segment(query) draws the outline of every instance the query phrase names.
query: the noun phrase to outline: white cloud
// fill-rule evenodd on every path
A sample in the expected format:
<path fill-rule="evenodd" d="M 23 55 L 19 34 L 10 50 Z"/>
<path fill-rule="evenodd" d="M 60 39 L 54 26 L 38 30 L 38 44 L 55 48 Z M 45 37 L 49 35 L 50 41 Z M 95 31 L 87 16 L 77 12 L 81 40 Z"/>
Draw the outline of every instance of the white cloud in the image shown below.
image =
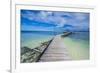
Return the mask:
<path fill-rule="evenodd" d="M 74 16 L 77 20 L 81 21 L 79 20 L 83 20 L 87 18 L 87 14 L 83 13 L 74 13 Z"/>
<path fill-rule="evenodd" d="M 89 27 L 89 22 L 88 24 L 89 20 L 88 18 L 87 20 L 88 14 L 84 13 L 74 12 L 76 13 L 72 12 L 74 13 L 70 12 L 57 12 L 45 11 L 41 11 L 36 14 L 35 14 L 33 10 L 33 12 L 27 11 L 27 13 L 26 14 L 22 14 L 22 16 L 30 20 L 41 22 L 46 23 L 57 25 L 57 27 L 64 27 L 62 26 L 69 24 L 67 25 L 71 25 L 78 28 L 85 27 L 89 28 L 87 27 Z"/>

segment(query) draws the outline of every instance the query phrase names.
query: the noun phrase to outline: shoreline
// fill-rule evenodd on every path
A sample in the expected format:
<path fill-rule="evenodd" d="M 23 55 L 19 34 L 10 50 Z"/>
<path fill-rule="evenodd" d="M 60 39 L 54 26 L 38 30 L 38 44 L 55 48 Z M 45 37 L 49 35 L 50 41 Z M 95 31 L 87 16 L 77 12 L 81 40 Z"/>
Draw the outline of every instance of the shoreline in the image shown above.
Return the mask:
<path fill-rule="evenodd" d="M 31 62 L 29 63 L 34 62 L 38 62 L 39 58 L 40 58 L 44 51 L 48 46 L 51 40 L 48 41 L 41 43 L 42 44 L 37 47 L 33 48 L 29 48 L 24 46 L 25 47 L 21 47 L 21 63 L 26 63 Z M 24 53 L 22 53 L 22 50 L 24 50 Z M 26 50 L 26 51 L 25 52 L 25 50 Z M 29 57 L 30 57 L 30 58 L 29 59 Z"/>

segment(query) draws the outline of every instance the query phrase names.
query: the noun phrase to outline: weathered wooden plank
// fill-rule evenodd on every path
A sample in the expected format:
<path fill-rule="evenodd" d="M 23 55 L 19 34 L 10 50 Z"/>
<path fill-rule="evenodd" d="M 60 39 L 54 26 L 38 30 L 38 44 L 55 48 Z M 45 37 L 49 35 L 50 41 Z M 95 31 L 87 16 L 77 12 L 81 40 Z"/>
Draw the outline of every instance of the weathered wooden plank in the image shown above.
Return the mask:
<path fill-rule="evenodd" d="M 41 57 L 39 61 L 41 62 L 52 61 L 60 61 L 71 60 L 71 56 L 70 58 L 68 51 L 68 47 L 67 49 L 61 37 L 61 35 L 59 35 L 55 36 L 55 37 L 51 43 L 48 47 L 47 49 Z"/>

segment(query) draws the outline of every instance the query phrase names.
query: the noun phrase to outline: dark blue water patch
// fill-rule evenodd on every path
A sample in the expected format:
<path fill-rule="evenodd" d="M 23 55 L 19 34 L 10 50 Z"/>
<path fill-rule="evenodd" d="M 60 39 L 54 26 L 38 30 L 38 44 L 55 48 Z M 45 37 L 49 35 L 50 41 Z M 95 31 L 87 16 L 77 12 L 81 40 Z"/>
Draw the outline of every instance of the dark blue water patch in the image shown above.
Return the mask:
<path fill-rule="evenodd" d="M 48 31 L 21 31 L 21 33 L 31 33 L 35 34 L 48 35 L 54 35 L 61 34 L 61 32 Z"/>
<path fill-rule="evenodd" d="M 89 32 L 73 32 L 72 34 L 68 36 L 70 38 L 74 40 L 88 40 L 89 42 L 90 34 Z"/>

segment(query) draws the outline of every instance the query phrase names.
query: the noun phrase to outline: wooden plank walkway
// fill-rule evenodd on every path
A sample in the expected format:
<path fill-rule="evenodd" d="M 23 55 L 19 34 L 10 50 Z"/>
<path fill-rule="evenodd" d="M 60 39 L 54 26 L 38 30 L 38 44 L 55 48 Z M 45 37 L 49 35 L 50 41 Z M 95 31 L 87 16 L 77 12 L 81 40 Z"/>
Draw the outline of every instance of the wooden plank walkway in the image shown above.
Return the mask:
<path fill-rule="evenodd" d="M 71 56 L 70 58 L 68 51 L 68 47 L 67 49 L 61 37 L 61 35 L 56 35 L 58 36 L 55 36 L 53 40 L 50 45 L 49 45 L 47 49 L 41 57 L 39 61 L 39 62 L 43 62 L 56 61 L 64 61 L 71 60 Z"/>

